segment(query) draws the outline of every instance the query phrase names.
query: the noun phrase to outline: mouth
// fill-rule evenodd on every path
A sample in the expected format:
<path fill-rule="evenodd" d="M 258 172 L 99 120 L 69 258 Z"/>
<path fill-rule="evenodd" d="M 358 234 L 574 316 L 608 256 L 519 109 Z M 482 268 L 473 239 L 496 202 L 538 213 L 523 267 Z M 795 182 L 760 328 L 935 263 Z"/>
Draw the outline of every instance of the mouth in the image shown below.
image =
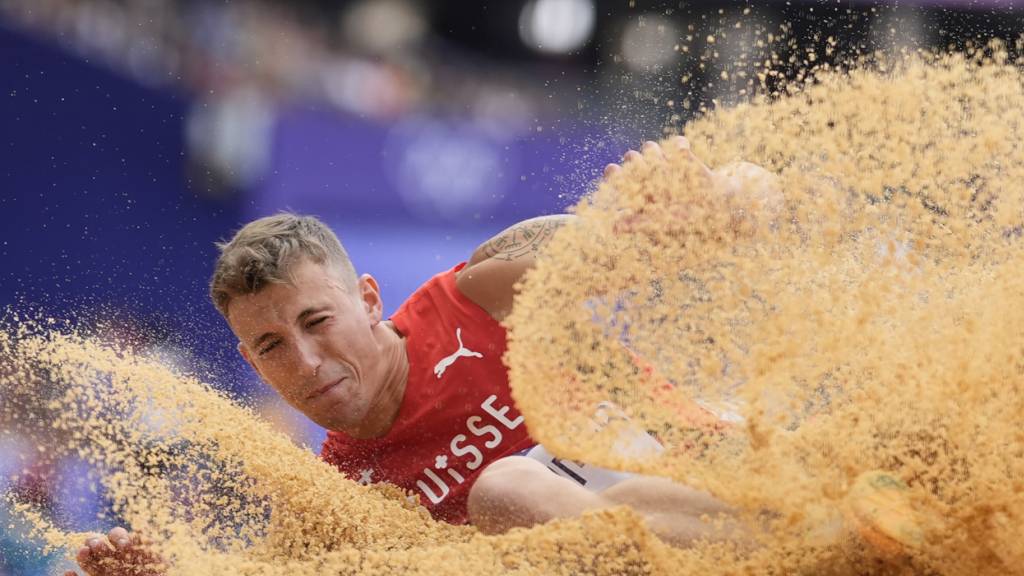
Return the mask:
<path fill-rule="evenodd" d="M 324 394 L 333 388 L 341 384 L 346 378 L 342 377 L 319 388 L 315 390 L 307 396 L 306 400 L 313 400 Z"/>

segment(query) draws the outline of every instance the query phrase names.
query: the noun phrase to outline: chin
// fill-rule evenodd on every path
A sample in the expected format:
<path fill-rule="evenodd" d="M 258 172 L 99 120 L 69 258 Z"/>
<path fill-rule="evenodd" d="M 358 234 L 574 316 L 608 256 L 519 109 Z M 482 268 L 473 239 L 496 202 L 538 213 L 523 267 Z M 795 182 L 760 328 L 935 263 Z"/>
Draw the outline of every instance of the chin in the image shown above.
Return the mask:
<path fill-rule="evenodd" d="M 311 420 L 319 426 L 327 430 L 337 432 L 348 433 L 350 427 L 341 422 L 330 419 L 323 419 L 311 418 Z"/>
<path fill-rule="evenodd" d="M 353 430 L 357 429 L 361 419 L 340 419 L 336 417 L 332 418 L 310 418 L 320 426 L 328 430 L 350 434 Z"/>

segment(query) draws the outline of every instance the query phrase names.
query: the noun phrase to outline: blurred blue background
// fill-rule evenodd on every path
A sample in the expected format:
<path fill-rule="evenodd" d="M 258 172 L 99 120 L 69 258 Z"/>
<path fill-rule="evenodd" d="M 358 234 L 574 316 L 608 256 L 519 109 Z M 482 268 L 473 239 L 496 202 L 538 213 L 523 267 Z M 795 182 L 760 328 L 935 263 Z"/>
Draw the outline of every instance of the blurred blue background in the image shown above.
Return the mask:
<path fill-rule="evenodd" d="M 591 189 L 602 168 L 645 140 L 677 130 L 702 106 L 734 101 L 768 50 L 756 41 L 784 29 L 795 40 L 791 53 L 834 45 L 833 60 L 855 50 L 962 45 L 970 39 L 1016 38 L 1024 29 L 1013 2 L 824 3 L 806 2 L 669 2 L 573 0 L 519 0 L 499 2 L 388 0 L 341 1 L 0 0 L 0 305 L 105 326 L 119 337 L 152 350 L 254 406 L 297 440 L 317 450 L 324 433 L 273 398 L 236 356 L 234 339 L 207 299 L 206 285 L 216 253 L 214 245 L 251 219 L 285 209 L 319 215 L 337 231 L 358 269 L 378 277 L 389 313 L 426 278 L 467 258 L 476 245 L 519 219 L 563 211 Z M 42 470 L 33 442 L 5 430 L 0 436 L 0 486 L 38 495 L 60 516 L 87 529 L 103 506 L 74 462 L 61 463 L 62 470 Z M 41 574 L 60 569 L 52 559 L 38 557 L 0 513 L 0 574 Z"/>

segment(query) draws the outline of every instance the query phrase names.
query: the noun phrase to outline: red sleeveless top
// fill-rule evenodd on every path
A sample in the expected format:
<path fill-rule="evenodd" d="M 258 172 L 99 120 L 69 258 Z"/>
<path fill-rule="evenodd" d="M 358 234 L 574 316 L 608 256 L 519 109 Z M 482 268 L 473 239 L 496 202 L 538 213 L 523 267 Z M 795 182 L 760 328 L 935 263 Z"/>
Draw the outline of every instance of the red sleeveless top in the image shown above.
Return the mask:
<path fill-rule="evenodd" d="M 535 443 L 528 435 L 522 418 L 512 402 L 506 367 L 501 360 L 506 349 L 506 331 L 484 309 L 464 296 L 456 287 L 455 276 L 465 263 L 431 278 L 406 301 L 390 319 L 406 340 L 409 372 L 403 400 L 393 426 L 384 437 L 360 441 L 340 432 L 329 431 L 320 456 L 352 479 L 362 483 L 388 482 L 415 493 L 436 519 L 459 524 L 467 521 L 466 503 L 470 487 L 487 463 L 530 447 Z"/>

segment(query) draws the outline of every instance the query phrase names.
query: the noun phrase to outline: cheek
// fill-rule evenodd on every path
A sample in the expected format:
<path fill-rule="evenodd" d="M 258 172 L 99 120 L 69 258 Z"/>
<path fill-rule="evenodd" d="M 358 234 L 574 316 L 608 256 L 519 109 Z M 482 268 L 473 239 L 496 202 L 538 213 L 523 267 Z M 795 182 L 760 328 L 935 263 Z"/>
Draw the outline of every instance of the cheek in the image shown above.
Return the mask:
<path fill-rule="evenodd" d="M 284 362 L 268 362 L 260 366 L 262 377 L 266 383 L 280 395 L 287 400 L 291 400 L 295 399 L 299 390 L 298 382 L 293 377 L 295 370 L 289 370 Z"/>
<path fill-rule="evenodd" d="M 369 329 L 365 326 L 352 322 L 337 324 L 329 331 L 324 334 L 323 346 L 335 353 L 339 353 L 343 356 L 352 354 L 367 348 L 372 335 Z"/>

